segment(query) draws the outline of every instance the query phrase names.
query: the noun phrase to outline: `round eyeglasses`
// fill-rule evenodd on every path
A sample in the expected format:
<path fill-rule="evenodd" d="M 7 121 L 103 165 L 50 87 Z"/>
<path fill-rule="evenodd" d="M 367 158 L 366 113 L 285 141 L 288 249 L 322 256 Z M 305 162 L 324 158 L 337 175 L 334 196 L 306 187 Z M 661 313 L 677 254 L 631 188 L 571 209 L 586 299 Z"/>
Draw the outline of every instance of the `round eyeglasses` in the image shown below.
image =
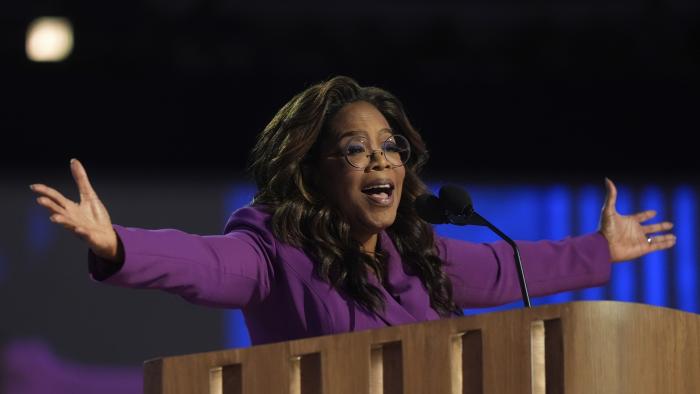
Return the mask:
<path fill-rule="evenodd" d="M 370 142 L 366 137 L 360 136 L 356 136 L 349 140 L 345 145 L 341 153 L 352 167 L 362 170 L 366 169 L 370 164 L 375 152 L 379 152 L 392 167 L 399 167 L 404 165 L 410 157 L 411 150 L 410 145 L 407 139 L 401 135 L 395 134 L 388 137 L 381 145 L 381 150 L 372 150 Z"/>

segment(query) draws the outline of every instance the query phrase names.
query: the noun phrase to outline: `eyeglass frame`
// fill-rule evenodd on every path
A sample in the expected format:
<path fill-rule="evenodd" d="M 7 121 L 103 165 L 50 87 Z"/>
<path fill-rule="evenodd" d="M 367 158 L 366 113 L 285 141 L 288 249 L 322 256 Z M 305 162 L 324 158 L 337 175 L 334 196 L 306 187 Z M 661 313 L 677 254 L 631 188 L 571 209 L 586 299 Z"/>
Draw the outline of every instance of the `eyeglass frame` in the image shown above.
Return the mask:
<path fill-rule="evenodd" d="M 352 140 L 347 143 L 341 152 L 337 153 L 333 155 L 329 155 L 328 157 L 337 157 L 342 156 L 349 165 L 354 169 L 362 171 L 366 170 L 370 166 L 372 162 L 372 158 L 375 156 L 375 152 L 380 152 L 381 156 L 393 167 L 390 168 L 396 168 L 404 166 L 407 163 L 411 156 L 411 145 L 407 138 L 400 134 L 391 134 L 381 143 L 382 149 L 370 149 L 366 157 L 370 158 L 369 163 L 364 167 L 358 167 L 352 163 L 348 157 L 347 148 Z M 401 164 L 397 165 L 390 162 L 387 158 L 386 154 L 385 145 L 391 138 L 397 136 L 401 138 L 406 141 L 408 154 L 405 160 Z M 362 136 L 358 137 L 364 139 L 369 142 L 369 138 Z"/>

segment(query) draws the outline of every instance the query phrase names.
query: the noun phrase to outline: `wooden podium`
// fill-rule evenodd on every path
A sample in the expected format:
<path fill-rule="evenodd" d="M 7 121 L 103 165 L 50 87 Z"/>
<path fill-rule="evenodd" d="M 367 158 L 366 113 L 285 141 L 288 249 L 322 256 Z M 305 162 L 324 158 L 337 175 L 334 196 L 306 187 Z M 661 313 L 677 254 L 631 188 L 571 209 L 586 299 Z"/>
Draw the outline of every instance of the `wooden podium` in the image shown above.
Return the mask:
<path fill-rule="evenodd" d="M 700 315 L 647 305 L 602 301 L 598 302 L 576 302 L 500 312 L 278 343 L 253 347 L 155 359 L 145 362 L 144 389 L 145 394 L 204 393 L 306 394 L 409 393 L 422 394 L 447 393 L 700 393 Z"/>

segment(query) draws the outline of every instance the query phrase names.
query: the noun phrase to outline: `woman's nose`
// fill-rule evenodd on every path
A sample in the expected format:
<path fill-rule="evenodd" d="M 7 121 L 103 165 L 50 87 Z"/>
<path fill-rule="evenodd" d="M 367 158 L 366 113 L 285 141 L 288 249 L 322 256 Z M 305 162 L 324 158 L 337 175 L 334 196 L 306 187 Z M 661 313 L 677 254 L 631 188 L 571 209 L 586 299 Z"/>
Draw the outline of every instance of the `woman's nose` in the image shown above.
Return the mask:
<path fill-rule="evenodd" d="M 390 167 L 390 165 L 386 159 L 383 150 L 374 150 L 370 152 L 370 162 L 368 168 L 372 169 L 377 170 Z"/>

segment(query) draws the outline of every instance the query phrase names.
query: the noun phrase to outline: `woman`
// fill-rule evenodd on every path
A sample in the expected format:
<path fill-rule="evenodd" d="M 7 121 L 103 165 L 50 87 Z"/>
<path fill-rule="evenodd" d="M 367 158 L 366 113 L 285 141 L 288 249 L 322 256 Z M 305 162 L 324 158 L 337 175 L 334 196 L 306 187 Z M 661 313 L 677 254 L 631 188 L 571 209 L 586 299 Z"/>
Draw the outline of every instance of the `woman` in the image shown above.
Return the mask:
<path fill-rule="evenodd" d="M 36 201 L 51 212 L 50 219 L 81 237 L 89 246 L 89 269 L 94 279 L 121 286 L 167 290 L 198 304 L 243 309 L 253 344 L 258 344 L 422 321 L 457 315 L 466 307 L 496 305 L 519 299 L 520 294 L 510 248 L 504 243 L 476 244 L 439 237 L 414 211 L 413 200 L 427 189 L 417 176 L 428 157 L 424 143 L 408 120 L 398 99 L 382 89 L 358 86 L 351 78 L 337 77 L 304 90 L 285 105 L 265 128 L 252 152 L 251 168 L 259 189 L 252 204 L 233 213 L 222 236 L 199 236 L 175 230 L 149 230 L 113 225 L 79 161 L 71 159 L 71 170 L 80 191 L 80 203 L 72 202 L 52 188 L 38 184 L 30 187 L 41 196 Z M 607 194 L 598 232 L 560 241 L 518 242 L 532 294 L 536 296 L 597 285 L 609 280 L 611 262 L 625 261 L 675 245 L 673 234 L 646 236 L 671 229 L 671 223 L 640 225 L 654 216 L 653 210 L 623 217 L 615 211 L 616 188 L 606 179 Z"/>

